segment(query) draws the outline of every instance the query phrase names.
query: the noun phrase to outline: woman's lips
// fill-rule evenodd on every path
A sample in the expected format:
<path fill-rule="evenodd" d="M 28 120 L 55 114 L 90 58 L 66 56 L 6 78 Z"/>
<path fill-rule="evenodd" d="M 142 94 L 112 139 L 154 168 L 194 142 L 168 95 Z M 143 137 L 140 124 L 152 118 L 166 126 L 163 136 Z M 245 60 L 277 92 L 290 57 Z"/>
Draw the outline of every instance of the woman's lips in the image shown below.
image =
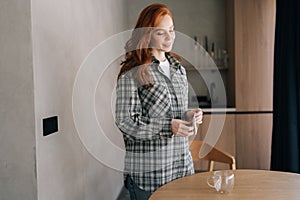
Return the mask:
<path fill-rule="evenodd" d="M 164 49 L 165 48 L 167 48 L 171 47 L 172 43 L 167 43 L 169 44 L 163 44 Z"/>

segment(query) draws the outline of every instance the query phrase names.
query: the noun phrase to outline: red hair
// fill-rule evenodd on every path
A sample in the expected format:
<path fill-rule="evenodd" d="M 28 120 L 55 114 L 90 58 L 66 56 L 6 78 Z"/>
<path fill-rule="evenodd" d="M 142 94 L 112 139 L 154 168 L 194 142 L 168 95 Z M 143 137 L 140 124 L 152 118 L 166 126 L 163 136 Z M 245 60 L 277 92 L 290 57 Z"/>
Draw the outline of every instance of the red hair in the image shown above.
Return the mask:
<path fill-rule="evenodd" d="M 121 64 L 121 69 L 118 75 L 118 78 L 124 73 L 138 66 L 136 73 L 137 78 L 142 85 L 147 86 L 151 85 L 154 82 L 151 75 L 147 68 L 147 64 L 151 63 L 151 48 L 149 48 L 149 45 L 151 37 L 151 31 L 153 27 L 157 27 L 161 20 L 165 15 L 169 15 L 173 20 L 173 16 L 167 6 L 163 4 L 152 4 L 143 9 L 139 16 L 135 27 L 132 33 L 131 37 L 127 42 L 125 48 L 126 52 L 125 56 L 125 60 Z M 171 54 L 180 60 L 179 56 L 174 54 L 170 53 Z"/>

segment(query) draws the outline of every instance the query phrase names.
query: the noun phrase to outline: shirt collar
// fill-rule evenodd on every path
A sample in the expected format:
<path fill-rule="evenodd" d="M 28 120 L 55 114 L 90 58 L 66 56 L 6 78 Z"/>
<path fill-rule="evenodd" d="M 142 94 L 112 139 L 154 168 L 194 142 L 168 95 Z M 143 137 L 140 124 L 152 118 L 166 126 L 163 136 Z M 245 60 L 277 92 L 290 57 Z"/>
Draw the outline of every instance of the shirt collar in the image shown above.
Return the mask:
<path fill-rule="evenodd" d="M 174 57 L 170 55 L 168 54 L 170 53 L 165 53 L 166 57 L 168 60 L 170 64 L 170 67 L 172 67 L 176 70 L 180 69 L 181 71 L 180 67 L 181 69 L 181 65 L 179 61 Z M 159 60 L 155 58 L 153 54 L 151 54 L 152 59 L 152 63 L 156 64 L 160 64 L 160 61 Z"/>

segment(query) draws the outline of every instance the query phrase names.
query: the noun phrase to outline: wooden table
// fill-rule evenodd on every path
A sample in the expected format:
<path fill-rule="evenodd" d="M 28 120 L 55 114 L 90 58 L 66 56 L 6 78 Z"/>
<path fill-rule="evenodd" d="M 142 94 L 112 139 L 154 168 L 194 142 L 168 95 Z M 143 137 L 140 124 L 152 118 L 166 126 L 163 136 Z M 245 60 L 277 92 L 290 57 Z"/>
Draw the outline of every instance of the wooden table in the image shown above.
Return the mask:
<path fill-rule="evenodd" d="M 267 200 L 293 200 L 297 199 L 300 200 L 300 174 L 291 173 L 260 170 L 234 170 L 235 178 L 235 185 L 233 191 L 228 194 L 219 194 L 214 189 L 209 187 L 206 182 L 208 176 L 212 175 L 212 172 L 199 173 L 179 179 L 173 181 L 163 186 L 153 193 L 149 200 L 163 200 L 186 199 L 190 200 L 197 199 L 210 199 L 212 200 L 217 199 L 228 200 L 226 199 L 235 200 L 260 200 L 258 199 Z"/>

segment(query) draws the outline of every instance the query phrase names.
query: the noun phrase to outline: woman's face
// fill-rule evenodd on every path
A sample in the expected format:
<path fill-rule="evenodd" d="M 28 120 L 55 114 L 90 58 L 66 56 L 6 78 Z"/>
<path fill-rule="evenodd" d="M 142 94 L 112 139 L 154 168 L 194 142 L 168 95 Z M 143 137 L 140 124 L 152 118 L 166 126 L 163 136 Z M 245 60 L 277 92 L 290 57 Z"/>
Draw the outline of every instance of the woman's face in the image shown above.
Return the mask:
<path fill-rule="evenodd" d="M 167 52 L 171 51 L 174 42 L 175 36 L 174 27 L 172 18 L 168 15 L 166 15 L 162 17 L 162 19 L 158 25 L 153 31 L 151 36 L 150 47 L 158 51 Z"/>

